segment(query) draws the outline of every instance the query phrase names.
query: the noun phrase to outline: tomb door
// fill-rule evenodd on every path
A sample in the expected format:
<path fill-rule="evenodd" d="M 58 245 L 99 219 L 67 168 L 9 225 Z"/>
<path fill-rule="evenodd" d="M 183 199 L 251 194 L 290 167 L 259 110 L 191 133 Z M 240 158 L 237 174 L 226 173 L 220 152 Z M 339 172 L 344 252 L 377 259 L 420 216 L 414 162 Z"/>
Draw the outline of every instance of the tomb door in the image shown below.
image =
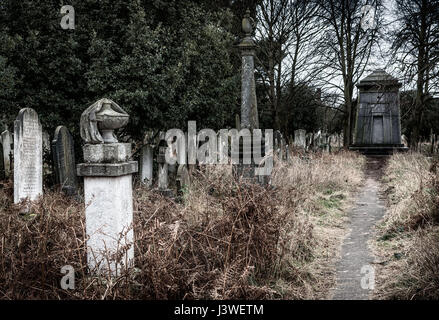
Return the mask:
<path fill-rule="evenodd" d="M 383 116 L 381 115 L 378 116 L 374 115 L 373 118 L 372 143 L 375 144 L 383 144 L 384 142 L 384 129 Z"/>

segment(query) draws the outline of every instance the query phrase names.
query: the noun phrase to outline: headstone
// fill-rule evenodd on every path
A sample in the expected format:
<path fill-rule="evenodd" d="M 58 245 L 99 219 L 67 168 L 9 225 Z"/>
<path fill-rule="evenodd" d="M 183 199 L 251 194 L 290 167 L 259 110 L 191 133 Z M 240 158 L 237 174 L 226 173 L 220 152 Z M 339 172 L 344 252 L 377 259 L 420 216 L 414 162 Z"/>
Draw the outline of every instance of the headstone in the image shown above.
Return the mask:
<path fill-rule="evenodd" d="M 56 183 L 61 186 L 61 190 L 68 195 L 77 195 L 77 180 L 75 164 L 74 141 L 67 127 L 63 126 L 58 126 L 55 131 L 52 143 L 52 150 L 54 170 L 55 172 Z"/>
<path fill-rule="evenodd" d="M 296 147 L 306 148 L 306 130 L 300 129 L 294 131 L 294 143 Z"/>
<path fill-rule="evenodd" d="M 186 165 L 182 164 L 180 164 L 178 168 L 177 175 L 177 180 L 176 178 L 177 185 L 177 189 L 179 194 L 190 185 L 190 179 L 189 172 Z"/>
<path fill-rule="evenodd" d="M 11 149 L 12 141 L 13 141 L 12 134 L 7 130 L 5 130 L 1 135 L 2 147 L 2 151 L 3 155 L 1 159 L 0 160 L 3 164 L 4 170 L 4 178 L 8 179 L 10 177 L 11 173 L 11 155 L 12 147 Z"/>
<path fill-rule="evenodd" d="M 51 148 L 50 140 L 50 136 L 48 132 L 47 131 L 43 131 L 42 135 L 43 147 L 43 152 L 47 153 L 50 152 L 50 146 Z"/>
<path fill-rule="evenodd" d="M 148 186 L 149 187 L 151 187 L 153 183 L 153 148 L 152 146 L 148 144 L 143 146 L 141 151 L 140 172 L 140 176 L 141 182 Z"/>
<path fill-rule="evenodd" d="M 165 139 L 165 133 L 160 131 L 160 142 L 158 148 L 158 154 L 157 158 L 158 168 L 158 186 L 159 192 L 165 196 L 172 197 L 172 191 L 169 187 L 168 163 L 166 161 L 166 154 L 168 147 L 168 145 Z"/>
<path fill-rule="evenodd" d="M 38 115 L 32 108 L 25 108 L 20 110 L 17 118 L 14 123 L 14 203 L 18 203 L 22 200 L 27 198 L 32 201 L 36 199 L 43 194 L 43 181 L 42 170 L 43 166 L 42 149 L 42 127 L 39 120 Z"/>
<path fill-rule="evenodd" d="M 4 180 L 5 178 L 5 170 L 3 158 L 3 148 L 1 140 L 0 141 L 0 180 Z"/>
<path fill-rule="evenodd" d="M 125 126 L 129 120 L 129 115 L 119 106 L 114 102 L 108 99 L 101 99 L 84 111 L 81 117 L 81 136 L 85 143 L 83 148 L 84 154 L 84 163 L 77 165 L 77 174 L 84 177 L 84 194 L 87 242 L 87 261 L 89 269 L 95 273 L 115 276 L 119 275 L 121 270 L 133 266 L 134 262 L 133 204 L 132 175 L 138 171 L 138 162 L 130 161 L 131 153 L 131 143 L 119 143 L 117 138 L 113 131 Z"/>

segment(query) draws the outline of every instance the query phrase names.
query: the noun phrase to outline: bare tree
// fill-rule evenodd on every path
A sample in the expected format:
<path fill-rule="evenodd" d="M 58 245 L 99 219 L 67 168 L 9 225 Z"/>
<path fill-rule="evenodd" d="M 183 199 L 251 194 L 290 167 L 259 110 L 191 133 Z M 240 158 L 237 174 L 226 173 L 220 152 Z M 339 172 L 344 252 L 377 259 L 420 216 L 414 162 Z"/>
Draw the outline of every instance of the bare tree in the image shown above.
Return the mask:
<path fill-rule="evenodd" d="M 354 86 L 361 78 L 371 57 L 372 49 L 379 39 L 379 30 L 382 24 L 382 4 L 381 0 L 370 1 L 366 0 L 316 0 L 319 5 L 319 17 L 324 23 L 326 27 L 321 39 L 321 44 L 316 51 L 321 58 L 319 63 L 322 77 L 326 85 L 343 92 L 344 134 L 344 146 L 347 147 L 352 143 L 354 111 L 353 110 Z M 365 20 L 370 12 L 365 10 L 366 6 L 370 6 L 373 10 L 372 21 L 374 26 L 371 28 L 364 28 Z"/>
<path fill-rule="evenodd" d="M 264 0 L 257 8 L 257 19 L 258 23 L 257 32 L 258 42 L 260 49 L 259 61 L 260 60 L 262 80 L 267 90 L 270 107 L 273 117 L 273 122 L 276 129 L 281 129 L 281 121 L 279 115 L 279 107 L 282 100 L 282 95 L 286 85 L 290 84 L 293 89 L 299 77 L 311 77 L 312 73 L 307 69 L 311 64 L 311 59 L 306 59 L 306 53 L 309 52 L 310 44 L 318 30 L 318 26 L 315 13 L 317 8 L 317 4 L 304 0 Z"/>
<path fill-rule="evenodd" d="M 439 0 L 396 0 L 396 7 L 394 13 L 397 19 L 394 28 L 391 32 L 393 43 L 392 47 L 395 60 L 403 72 L 406 78 L 409 83 L 415 83 L 416 91 L 416 95 L 411 113 L 411 120 L 413 124 L 413 130 L 410 139 L 410 146 L 416 149 L 420 136 L 421 122 L 427 106 L 438 87 L 439 71 L 438 65 L 439 57 Z"/>

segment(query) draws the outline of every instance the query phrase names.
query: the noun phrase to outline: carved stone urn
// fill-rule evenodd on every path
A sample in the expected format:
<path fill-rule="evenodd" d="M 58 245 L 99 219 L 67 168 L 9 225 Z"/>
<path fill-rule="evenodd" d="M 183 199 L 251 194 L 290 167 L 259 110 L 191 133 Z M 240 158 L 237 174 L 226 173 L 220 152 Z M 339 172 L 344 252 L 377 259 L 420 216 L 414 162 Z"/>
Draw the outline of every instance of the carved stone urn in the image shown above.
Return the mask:
<path fill-rule="evenodd" d="M 121 128 L 127 125 L 129 119 L 129 115 L 115 111 L 112 107 L 110 102 L 104 102 L 102 108 L 96 115 L 96 119 L 98 123 L 98 128 L 101 132 L 101 135 L 105 143 L 117 143 L 118 141 L 114 133 L 114 130 Z"/>
<path fill-rule="evenodd" d="M 114 131 L 127 125 L 129 120 L 129 115 L 119 106 L 113 101 L 107 98 L 103 98 L 92 105 L 82 114 L 80 127 L 81 129 L 81 136 L 87 144 L 111 144 L 118 143 L 118 139 L 114 133 Z"/>

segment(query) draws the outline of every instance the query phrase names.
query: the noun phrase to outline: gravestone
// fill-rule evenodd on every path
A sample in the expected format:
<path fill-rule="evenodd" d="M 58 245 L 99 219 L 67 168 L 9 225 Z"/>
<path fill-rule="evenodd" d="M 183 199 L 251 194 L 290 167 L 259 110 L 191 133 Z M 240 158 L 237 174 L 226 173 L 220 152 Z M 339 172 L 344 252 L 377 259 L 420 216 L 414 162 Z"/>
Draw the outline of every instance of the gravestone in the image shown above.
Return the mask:
<path fill-rule="evenodd" d="M 56 183 L 61 186 L 61 190 L 68 195 L 77 195 L 77 179 L 75 165 L 75 161 L 74 144 L 73 139 L 67 127 L 63 126 L 58 126 L 55 131 L 52 143 L 52 152 Z"/>
<path fill-rule="evenodd" d="M 141 150 L 140 165 L 140 181 L 150 188 L 153 184 L 153 158 L 154 146 L 152 141 L 153 137 L 153 133 L 154 132 L 150 131 L 145 134 L 143 145 Z"/>
<path fill-rule="evenodd" d="M 159 139 L 160 137 L 160 142 L 158 148 L 158 154 L 157 158 L 158 168 L 158 188 L 160 193 L 165 196 L 170 197 L 172 196 L 172 191 L 169 187 L 168 164 L 166 161 L 166 153 L 168 149 L 168 145 L 165 139 L 165 132 L 160 132 Z"/>
<path fill-rule="evenodd" d="M 305 148 L 306 148 L 306 130 L 300 129 L 294 131 L 294 143 L 296 147 Z"/>
<path fill-rule="evenodd" d="M 4 180 L 5 178 L 5 168 L 3 158 L 3 149 L 2 142 L 0 139 L 0 180 Z"/>
<path fill-rule="evenodd" d="M 190 186 L 190 177 L 189 172 L 186 165 L 185 164 L 181 164 L 178 166 L 176 182 L 177 184 L 177 188 L 178 194 L 181 194 L 182 191 Z"/>
<path fill-rule="evenodd" d="M 127 125 L 130 116 L 114 102 L 108 99 L 101 99 L 84 111 L 81 117 L 81 136 L 85 143 L 83 148 L 84 154 L 84 163 L 77 165 L 77 174 L 84 177 L 84 195 L 87 241 L 87 261 L 89 269 L 95 273 L 116 276 L 125 268 L 130 268 L 134 263 L 133 199 L 132 180 L 132 175 L 138 171 L 138 162 L 130 160 L 131 154 L 131 143 L 119 143 L 114 131 Z"/>
<path fill-rule="evenodd" d="M 12 134 L 7 130 L 5 130 L 1 135 L 0 139 L 2 142 L 2 156 L 0 160 L 3 164 L 4 176 L 5 180 L 9 178 L 11 174 L 11 155 L 12 147 L 11 149 L 12 141 L 13 141 Z"/>
<path fill-rule="evenodd" d="M 349 147 L 352 150 L 357 150 L 366 153 L 376 153 L 383 154 L 392 153 L 396 150 L 406 150 L 401 141 L 400 98 L 399 89 L 402 85 L 398 80 L 387 73 L 383 70 L 377 70 L 360 81 L 357 85 L 359 92 L 355 129 L 354 144 Z"/>
<path fill-rule="evenodd" d="M 42 127 L 39 120 L 38 115 L 32 108 L 25 108 L 20 110 L 17 118 L 14 123 L 14 203 L 18 203 L 22 200 L 27 198 L 32 201 L 36 199 L 43 194 L 43 174 L 42 176 L 43 164 L 42 137 Z"/>

